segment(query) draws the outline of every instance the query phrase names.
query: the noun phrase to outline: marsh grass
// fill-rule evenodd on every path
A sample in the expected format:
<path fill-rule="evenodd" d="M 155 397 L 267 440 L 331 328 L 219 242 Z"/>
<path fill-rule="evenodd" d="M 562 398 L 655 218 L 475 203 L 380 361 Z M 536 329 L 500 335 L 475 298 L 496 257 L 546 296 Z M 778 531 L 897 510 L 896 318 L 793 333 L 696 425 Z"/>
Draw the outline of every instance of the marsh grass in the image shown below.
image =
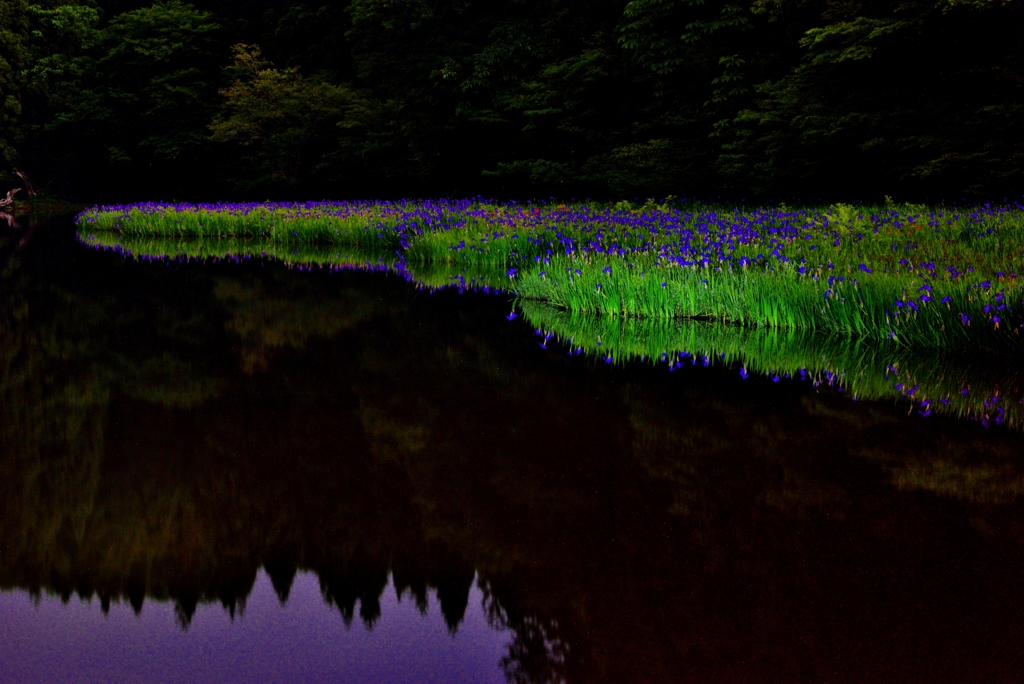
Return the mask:
<path fill-rule="evenodd" d="M 507 292 L 510 281 L 503 266 L 475 263 L 428 262 L 417 264 L 406 264 L 395 252 L 372 245 L 345 245 L 322 243 L 281 243 L 262 238 L 198 238 L 167 236 L 128 236 L 112 232 L 79 230 L 78 238 L 81 242 L 95 248 L 113 251 L 144 261 L 201 261 L 205 262 L 261 260 L 276 261 L 290 267 L 308 269 L 318 268 L 387 271 L 403 276 L 419 288 L 430 290 L 450 288 L 498 293 Z"/>
<path fill-rule="evenodd" d="M 505 287 L 524 299 L 544 301 L 567 310 L 613 316 L 710 319 L 743 326 L 835 332 L 910 347 L 985 349 L 998 352 L 1024 349 L 1019 332 L 1024 325 L 1024 288 L 1018 275 L 1024 267 L 1024 205 L 947 208 L 837 205 L 820 208 L 755 208 L 702 205 L 528 205 L 446 200 L 442 201 L 226 205 L 141 205 L 95 208 L 79 215 L 79 226 L 92 234 L 107 231 L 126 237 L 157 236 L 176 239 L 248 238 L 274 244 L 278 254 L 305 244 L 329 252 L 328 245 L 347 246 L 400 257 L 398 261 L 421 282 L 440 287 L 444 280 L 469 288 L 479 278 L 486 288 Z"/>
<path fill-rule="evenodd" d="M 363 246 L 392 251 L 400 248 L 402 214 L 389 207 L 372 203 L 354 203 L 350 204 L 318 203 L 268 204 L 251 204 L 170 205 L 150 204 L 94 208 L 79 215 L 78 224 L 90 233 L 111 232 L 130 237 L 155 237 L 189 239 L 216 239 L 237 238 L 258 239 L 270 243 L 306 243 Z"/>
<path fill-rule="evenodd" d="M 703 282 L 700 270 L 652 266 L 641 258 L 618 270 L 590 267 L 565 271 L 565 283 L 551 290 L 552 303 L 520 296 L 518 303 L 524 315 L 548 344 L 552 337 L 578 355 L 584 353 L 611 365 L 640 360 L 664 365 L 673 371 L 683 365 L 722 365 L 775 379 L 797 377 L 836 388 L 855 398 L 900 400 L 920 414 L 936 413 L 1019 426 L 1023 419 L 1024 377 L 1021 365 L 1013 355 L 939 349 L 926 345 L 882 344 L 866 335 L 833 322 L 831 332 L 817 332 L 804 322 L 782 325 L 752 325 L 712 313 L 730 307 L 739 312 L 754 298 L 749 292 L 734 293 L 732 288 L 765 287 L 767 281 L 747 273 L 715 275 L 737 279 L 735 283 Z M 281 243 L 265 239 L 152 237 L 81 231 L 78 238 L 93 247 L 114 250 L 139 260 L 206 261 L 276 260 L 297 269 L 369 270 L 393 272 L 424 289 L 452 288 L 502 293 L 513 283 L 521 292 L 528 291 L 519 276 L 510 278 L 504 264 L 429 261 L 410 265 L 393 252 L 373 247 L 315 243 Z M 781 280 L 790 288 L 773 304 L 749 314 L 782 317 L 800 304 L 799 296 L 810 296 L 797 277 Z M 602 316 L 592 310 L 590 278 L 599 278 L 611 293 Z M 624 303 L 614 301 L 615 293 L 629 292 L 635 287 L 634 306 L 645 306 L 646 316 L 621 315 Z M 682 318 L 674 308 L 684 297 L 689 314 Z M 651 276 L 671 272 L 671 283 Z M 564 302 L 558 296 L 579 296 L 580 300 Z M 554 257 L 546 268 L 569 258 Z"/>
<path fill-rule="evenodd" d="M 291 266 L 310 268 L 354 268 L 370 270 L 394 270 L 400 258 L 391 251 L 356 245 L 344 245 L 321 243 L 283 243 L 257 239 L 235 238 L 204 238 L 149 236 L 128 236 L 102 231 L 88 232 L 80 231 L 78 237 L 84 243 L 96 248 L 115 251 L 141 260 L 208 261 L 273 260 Z"/>
<path fill-rule="evenodd" d="M 464 290 L 474 290 L 490 293 L 508 292 L 510 281 L 503 264 L 443 262 L 404 263 L 404 269 L 414 284 L 425 289 L 432 289 L 454 288 Z"/>
<path fill-rule="evenodd" d="M 657 263 L 653 258 L 642 256 L 635 260 L 557 257 L 543 268 L 535 267 L 519 275 L 514 288 L 521 298 L 542 301 L 575 312 L 625 317 L 686 318 L 715 320 L 742 326 L 823 331 L 892 341 L 902 346 L 953 347 L 980 346 L 997 351 L 1021 347 L 1020 328 L 990 323 L 993 300 L 987 292 L 965 280 L 931 282 L 882 274 L 867 278 L 849 274 L 823 277 L 824 282 L 799 274 L 792 265 L 784 265 L 769 273 L 757 267 L 739 270 L 714 270 Z"/>
<path fill-rule="evenodd" d="M 542 302 L 524 301 L 520 303 L 525 318 L 547 342 L 554 338 L 572 353 L 584 353 L 612 365 L 644 360 L 674 370 L 690 365 L 720 365 L 739 370 L 744 375 L 759 375 L 770 379 L 795 378 L 835 388 L 856 399 L 900 401 L 911 410 L 923 415 L 933 412 L 995 424 L 1003 423 L 1020 427 L 1024 418 L 1024 367 L 1017 360 L 1007 356 L 979 358 L 975 355 L 945 353 L 878 344 L 856 336 L 817 333 L 798 329 L 744 328 L 715 321 L 597 316 L 566 311 Z"/>

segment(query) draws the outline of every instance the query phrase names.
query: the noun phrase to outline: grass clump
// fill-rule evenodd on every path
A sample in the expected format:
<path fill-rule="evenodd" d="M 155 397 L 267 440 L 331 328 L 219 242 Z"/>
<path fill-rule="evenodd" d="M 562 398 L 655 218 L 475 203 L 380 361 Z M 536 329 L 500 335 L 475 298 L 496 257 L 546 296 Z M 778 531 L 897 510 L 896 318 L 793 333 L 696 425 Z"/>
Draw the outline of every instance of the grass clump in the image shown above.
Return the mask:
<path fill-rule="evenodd" d="M 897 400 L 923 416 L 935 413 L 976 420 L 986 424 L 1003 424 L 1018 427 L 1024 422 L 1024 368 L 1017 361 L 1008 368 L 1006 357 L 989 357 L 877 344 L 864 338 L 794 329 L 742 328 L 717 321 L 599 316 L 570 312 L 541 302 L 522 302 L 523 313 L 547 346 L 554 339 L 569 349 L 570 354 L 589 354 L 610 365 L 641 361 L 663 365 L 671 372 L 688 365 L 737 367 L 741 378 L 758 375 L 775 380 L 795 378 L 843 391 L 855 399 Z"/>
<path fill-rule="evenodd" d="M 78 237 L 84 243 L 94 248 L 118 252 L 126 256 L 145 261 L 201 261 L 208 262 L 258 260 L 278 261 L 290 267 L 371 270 L 394 270 L 399 260 L 395 253 L 366 247 L 321 243 L 280 243 L 263 240 L 236 238 L 209 238 L 205 239 L 151 236 L 144 235 L 132 237 L 103 231 L 89 232 L 80 231 Z"/>

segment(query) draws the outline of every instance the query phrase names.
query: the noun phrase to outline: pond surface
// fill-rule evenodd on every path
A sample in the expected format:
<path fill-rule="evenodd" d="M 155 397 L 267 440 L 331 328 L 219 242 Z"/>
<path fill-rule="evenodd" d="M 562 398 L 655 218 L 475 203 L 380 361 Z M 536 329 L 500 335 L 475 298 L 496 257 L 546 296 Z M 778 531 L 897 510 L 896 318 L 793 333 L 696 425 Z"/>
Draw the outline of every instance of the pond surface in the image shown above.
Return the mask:
<path fill-rule="evenodd" d="M 137 614 L 129 602 L 102 607 L 99 601 L 42 599 L 17 591 L 0 594 L 0 613 L 4 622 L 0 636 L 4 681 L 31 682 L 214 682 L 237 681 L 260 682 L 505 682 L 499 663 L 511 638 L 509 631 L 489 625 L 482 609 L 485 598 L 477 586 L 470 587 L 468 607 L 454 635 L 434 594 L 423 612 L 407 594 L 404 602 L 391 582 L 379 598 L 379 614 L 372 622 L 348 621 L 326 607 L 317 576 L 311 572 L 296 573 L 284 603 L 271 578 L 261 569 L 244 602 L 244 610 L 231 613 L 216 602 L 197 606 L 185 631 L 181 614 L 171 602 L 149 602 Z"/>
<path fill-rule="evenodd" d="M 0 681 L 46 681 L 887 682 L 1016 682 L 1024 680 L 1024 443 L 1017 428 L 928 411 L 899 394 L 851 396 L 855 384 L 801 382 L 794 369 L 810 366 L 808 345 L 787 374 L 783 347 L 716 330 L 705 337 L 723 350 L 757 348 L 766 372 L 748 374 L 741 357 L 727 353 L 714 363 L 656 364 L 597 349 L 615 335 L 526 306 L 514 319 L 508 295 L 420 289 L 395 273 L 290 268 L 270 259 L 213 262 L 140 261 L 78 243 L 69 218 L 0 231 Z M 985 387 L 986 400 L 1016 394 L 1020 375 L 1014 362 L 988 356 L 965 361 L 931 358 L 916 365 L 920 386 Z M 862 359 L 832 339 L 818 355 Z M 640 327 L 629 344 L 663 333 Z"/>

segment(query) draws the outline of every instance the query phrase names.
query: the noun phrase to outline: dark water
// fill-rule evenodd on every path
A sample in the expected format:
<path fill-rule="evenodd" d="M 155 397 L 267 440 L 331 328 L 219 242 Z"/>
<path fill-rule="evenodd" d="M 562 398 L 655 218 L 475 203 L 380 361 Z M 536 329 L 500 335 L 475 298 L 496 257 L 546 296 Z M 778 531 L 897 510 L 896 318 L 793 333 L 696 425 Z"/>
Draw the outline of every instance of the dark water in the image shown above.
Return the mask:
<path fill-rule="evenodd" d="M 0 229 L 0 681 L 35 681 L 1000 682 L 1024 681 L 1023 440 L 1014 429 L 915 413 L 891 401 L 851 401 L 842 393 L 794 380 L 740 379 L 734 368 L 685 366 L 672 373 L 642 364 L 609 365 L 550 343 L 544 350 L 523 318 L 507 321 L 508 297 L 421 291 L 388 274 L 303 272 L 272 264 L 140 263 L 77 245 L 69 220 L 40 223 L 24 245 L 22 231 Z"/>

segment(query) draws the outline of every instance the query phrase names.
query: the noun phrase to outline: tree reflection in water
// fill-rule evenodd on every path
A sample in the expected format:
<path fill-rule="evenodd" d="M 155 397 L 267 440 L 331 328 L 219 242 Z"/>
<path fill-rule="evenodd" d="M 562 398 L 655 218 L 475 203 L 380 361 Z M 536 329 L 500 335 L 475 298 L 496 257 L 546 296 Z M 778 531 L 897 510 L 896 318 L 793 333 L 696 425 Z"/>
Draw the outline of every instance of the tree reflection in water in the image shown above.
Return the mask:
<path fill-rule="evenodd" d="M 324 598 L 348 621 L 376 622 L 389 576 L 422 607 L 435 589 L 449 630 L 457 630 L 477 576 L 490 620 L 516 634 L 502 663 L 510 681 L 1011 681 L 1022 669 L 1021 442 L 1019 433 L 940 418 L 909 417 L 886 402 L 852 402 L 828 389 L 739 377 L 719 368 L 685 367 L 672 374 L 636 364 L 621 369 L 537 346 L 525 325 L 506 321 L 507 303 L 497 298 L 423 293 L 383 274 L 293 272 L 273 265 L 145 264 L 75 246 L 65 223 L 41 227 L 28 247 L 16 251 L 9 235 L 2 237 L 0 360 L 0 586 L 113 601 L 171 600 L 184 627 L 200 603 L 219 602 L 232 614 L 249 594 L 262 566 L 283 603 L 298 570 L 316 571 Z"/>

